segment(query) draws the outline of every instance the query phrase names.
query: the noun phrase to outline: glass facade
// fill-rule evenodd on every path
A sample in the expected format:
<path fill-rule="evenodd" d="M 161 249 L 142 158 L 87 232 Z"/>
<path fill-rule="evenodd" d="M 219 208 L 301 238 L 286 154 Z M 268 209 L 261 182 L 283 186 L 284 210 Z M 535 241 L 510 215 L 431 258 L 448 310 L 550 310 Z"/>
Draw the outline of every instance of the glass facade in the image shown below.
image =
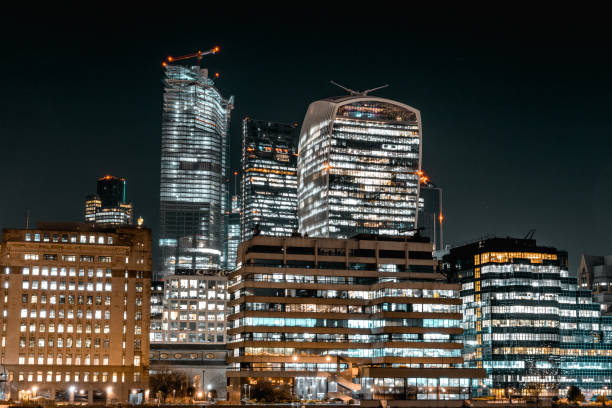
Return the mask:
<path fill-rule="evenodd" d="M 297 158 L 296 142 L 297 138 L 297 124 L 286 124 L 254 120 L 246 117 L 243 122 L 242 167 L 243 174 L 242 181 L 242 240 L 247 240 L 252 237 L 256 227 L 262 235 L 281 236 L 289 236 L 297 230 L 297 178 L 296 174 Z"/>
<path fill-rule="evenodd" d="M 241 201 L 238 195 L 232 196 L 230 213 L 228 217 L 228 229 L 227 252 L 227 262 L 226 269 L 231 270 L 235 269 L 236 258 L 238 247 L 241 241 Z"/>
<path fill-rule="evenodd" d="M 163 110 L 160 192 L 160 228 L 161 276 L 207 269 L 218 269 L 224 265 L 226 190 L 228 131 L 230 112 L 233 107 L 233 97 L 228 100 L 224 99 L 208 77 L 206 69 L 168 64 L 166 68 Z"/>
<path fill-rule="evenodd" d="M 444 259 L 445 270 L 451 279 L 461 282 L 463 303 L 464 357 L 466 366 L 487 369 L 488 377 L 480 386 L 479 393 L 507 396 L 511 393 L 527 395 L 537 392 L 545 396 L 563 395 L 569 385 L 579 386 L 587 396 L 603 393 L 612 380 L 612 318 L 601 316 L 601 306 L 591 300 L 591 291 L 579 289 L 576 276 L 571 276 L 567 269 L 567 253 L 553 248 L 537 246 L 533 239 L 493 238 L 453 249 Z"/>
<path fill-rule="evenodd" d="M 612 315 L 612 255 L 602 256 L 582 254 L 580 264 L 578 271 L 579 284 L 581 288 L 584 288 L 592 291 L 594 300 L 602 305 L 602 313 L 606 315 Z"/>
<path fill-rule="evenodd" d="M 416 226 L 420 168 L 421 164 L 421 123 L 419 111 L 404 104 L 380 98 L 361 96 L 348 96 L 313 102 L 308 110 L 300 133 L 298 167 L 298 203 L 299 231 L 310 236 L 346 238 L 361 233 L 388 235 L 412 235 Z"/>

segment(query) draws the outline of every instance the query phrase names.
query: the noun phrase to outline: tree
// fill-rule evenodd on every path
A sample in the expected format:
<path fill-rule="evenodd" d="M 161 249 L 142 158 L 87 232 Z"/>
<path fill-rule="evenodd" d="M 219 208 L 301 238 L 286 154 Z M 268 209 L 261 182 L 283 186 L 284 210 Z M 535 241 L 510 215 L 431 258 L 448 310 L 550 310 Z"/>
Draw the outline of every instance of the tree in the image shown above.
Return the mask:
<path fill-rule="evenodd" d="M 211 389 L 207 394 L 207 398 L 209 401 L 213 401 L 216 400 L 217 396 L 217 390 L 215 389 Z"/>
<path fill-rule="evenodd" d="M 574 386 L 570 386 L 567 391 L 567 395 L 568 401 L 575 402 L 580 402 L 584 400 L 584 396 L 583 396 L 579 387 Z"/>
<path fill-rule="evenodd" d="M 251 398 L 252 398 L 261 402 L 285 402 L 291 400 L 291 395 L 285 387 L 281 386 L 275 386 L 269 381 L 260 380 L 251 388 Z"/>
<path fill-rule="evenodd" d="M 167 397 L 171 395 L 175 398 L 184 398 L 188 396 L 192 396 L 195 390 L 187 374 L 181 371 L 174 371 L 164 368 L 149 376 L 150 391 L 155 395 L 161 394 L 161 402 L 165 402 Z"/>

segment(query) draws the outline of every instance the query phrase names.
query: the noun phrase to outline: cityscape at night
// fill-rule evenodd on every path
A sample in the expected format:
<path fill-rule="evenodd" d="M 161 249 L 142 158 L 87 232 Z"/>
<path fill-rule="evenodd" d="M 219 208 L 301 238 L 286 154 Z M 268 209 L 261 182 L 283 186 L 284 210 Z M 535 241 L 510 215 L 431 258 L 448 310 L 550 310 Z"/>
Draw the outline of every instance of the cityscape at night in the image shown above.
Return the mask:
<path fill-rule="evenodd" d="M 608 33 L 602 26 L 508 14 L 502 21 L 437 17 L 435 23 L 394 13 L 301 15 L 260 10 L 252 14 L 203 12 L 171 19 L 115 17 L 17 19 L 0 27 L 7 41 L 1 66 L 5 95 L 0 101 L 1 167 L 0 203 L 0 407 L 107 406 L 238 406 L 272 404 L 277 408 L 355 405 L 371 408 L 605 406 L 612 394 L 612 246 L 609 237 L 612 200 L 608 105 L 612 95 Z"/>

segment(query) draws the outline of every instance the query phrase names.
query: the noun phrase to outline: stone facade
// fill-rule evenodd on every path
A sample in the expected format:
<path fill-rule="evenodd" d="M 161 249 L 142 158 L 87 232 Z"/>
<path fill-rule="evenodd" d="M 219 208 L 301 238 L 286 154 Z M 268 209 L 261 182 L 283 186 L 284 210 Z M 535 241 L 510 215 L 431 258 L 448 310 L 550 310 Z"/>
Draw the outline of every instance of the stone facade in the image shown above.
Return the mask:
<path fill-rule="evenodd" d="M 34 229 L 3 229 L 0 253 L 0 277 L 1 343 L 0 350 L 1 362 L 9 377 L 5 388 L 6 398 L 23 399 L 40 396 L 61 401 L 90 402 L 138 402 L 147 398 L 149 355 L 149 330 L 151 271 L 151 231 L 145 228 L 127 227 L 116 228 L 73 223 L 69 224 L 45 223 Z"/>

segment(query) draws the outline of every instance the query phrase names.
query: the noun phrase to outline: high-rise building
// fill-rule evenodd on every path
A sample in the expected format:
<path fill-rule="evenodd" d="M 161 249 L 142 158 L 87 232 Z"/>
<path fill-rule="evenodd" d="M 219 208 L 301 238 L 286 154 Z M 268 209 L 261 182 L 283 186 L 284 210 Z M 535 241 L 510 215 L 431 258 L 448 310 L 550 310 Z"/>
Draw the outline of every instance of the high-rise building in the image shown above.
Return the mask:
<path fill-rule="evenodd" d="M 582 254 L 578 271 L 578 278 L 581 289 L 587 289 L 592 291 L 593 299 L 598 303 L 602 304 L 602 313 L 608 315 L 612 315 L 612 255 L 602 256 L 595 256 Z"/>
<path fill-rule="evenodd" d="M 147 398 L 149 358 L 149 329 L 151 266 L 151 230 L 139 227 L 114 227 L 83 224 L 40 223 L 36 229 L 3 229 L 0 247 L 0 287 L 4 294 L 0 296 L 1 364 L 8 373 L 7 393 L 13 400 L 39 397 L 72 402 L 105 403 L 113 401 L 138 403 Z"/>
<path fill-rule="evenodd" d="M 91 195 L 87 196 L 85 206 L 85 221 L 98 224 L 121 225 L 127 225 L 132 224 L 133 209 L 132 204 L 127 202 L 126 193 L 127 179 L 107 175 L 97 180 L 97 195 Z"/>
<path fill-rule="evenodd" d="M 534 239 L 490 238 L 452 249 L 444 259 L 444 269 L 449 278 L 462 284 L 461 296 L 463 300 L 464 358 L 467 367 L 486 368 L 488 376 L 478 389 L 478 393 L 494 394 L 500 397 L 515 395 L 563 396 L 570 385 L 579 386 L 587 396 L 604 394 L 612 379 L 612 317 L 602 317 L 600 304 L 593 302 L 590 291 L 578 289 L 577 277 L 567 272 L 567 253 L 551 247 L 538 246 Z"/>
<path fill-rule="evenodd" d="M 434 251 L 439 251 L 444 249 L 443 234 L 443 219 L 444 221 L 442 202 L 442 189 L 430 181 L 426 176 L 422 176 L 421 181 L 419 197 L 419 205 L 418 226 L 420 235 L 430 238 L 433 244 Z"/>
<path fill-rule="evenodd" d="M 165 69 L 161 159 L 160 198 L 160 276 L 189 273 L 199 270 L 223 268 L 224 262 L 226 199 L 226 180 L 228 162 L 228 132 L 230 112 L 233 108 L 233 97 L 225 100 L 208 77 L 207 70 L 194 66 L 167 65 Z"/>
<path fill-rule="evenodd" d="M 359 233 L 368 233 L 386 235 L 413 235 L 417 222 L 419 179 L 421 164 L 421 119 L 419 110 L 395 101 L 359 94 L 325 99 L 314 102 L 309 107 L 300 132 L 298 166 L 298 208 L 299 232 L 308 236 L 346 238 Z"/>
<path fill-rule="evenodd" d="M 227 261 L 226 270 L 232 270 L 237 266 L 235 265 L 238 247 L 241 241 L 241 201 L 239 195 L 233 195 L 230 204 L 230 213 L 228 217 L 228 227 L 227 250 Z"/>
<path fill-rule="evenodd" d="M 385 237 L 377 235 L 359 236 L 353 239 L 274 237 L 258 235 L 240 245 L 238 258 L 240 267 L 229 275 L 228 348 L 232 369 L 228 371 L 230 400 L 236 401 L 248 396 L 250 386 L 260 381 L 269 381 L 293 395 L 306 399 L 380 400 L 433 399 L 460 400 L 469 398 L 472 384 L 485 376 L 484 370 L 460 368 L 462 362 L 460 284 L 448 283 L 436 269 L 437 262 L 432 259 L 432 246 L 427 239 L 418 237 Z"/>
<path fill-rule="evenodd" d="M 297 158 L 297 151 L 296 147 L 298 135 L 297 124 L 286 124 L 255 120 L 246 117 L 243 122 L 242 163 L 242 241 L 252 238 L 256 227 L 261 235 L 280 236 L 288 236 L 297 231 L 297 178 L 296 174 Z"/>

